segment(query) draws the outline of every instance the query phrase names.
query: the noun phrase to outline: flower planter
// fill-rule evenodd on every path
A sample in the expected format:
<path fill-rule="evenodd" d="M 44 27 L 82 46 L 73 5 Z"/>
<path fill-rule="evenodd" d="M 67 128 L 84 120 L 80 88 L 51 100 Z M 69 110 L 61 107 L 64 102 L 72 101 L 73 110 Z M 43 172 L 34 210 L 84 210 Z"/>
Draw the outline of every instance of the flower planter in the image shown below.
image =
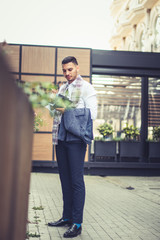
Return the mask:
<path fill-rule="evenodd" d="M 116 151 L 118 142 L 114 141 L 94 141 L 94 161 L 97 162 L 112 162 L 117 161 L 117 156 Z"/>
<path fill-rule="evenodd" d="M 149 154 L 148 159 L 149 157 L 149 162 L 156 162 L 160 163 L 160 142 L 149 142 Z"/>
<path fill-rule="evenodd" d="M 141 148 L 141 144 L 140 142 L 126 141 L 120 141 L 119 144 L 119 151 L 120 161 L 125 162 L 138 162 L 140 158 Z"/>

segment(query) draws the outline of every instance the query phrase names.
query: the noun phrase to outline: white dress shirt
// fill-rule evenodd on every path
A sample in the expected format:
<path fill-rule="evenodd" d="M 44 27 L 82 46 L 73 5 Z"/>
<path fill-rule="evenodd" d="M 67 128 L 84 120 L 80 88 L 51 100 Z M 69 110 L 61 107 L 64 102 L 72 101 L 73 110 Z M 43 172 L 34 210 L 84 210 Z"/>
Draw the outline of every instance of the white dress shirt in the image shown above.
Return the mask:
<path fill-rule="evenodd" d="M 81 93 L 80 98 L 76 107 L 77 108 L 89 108 L 91 113 L 91 117 L 93 120 L 96 119 L 97 115 L 97 103 L 96 92 L 92 85 L 88 82 L 82 79 Z M 71 100 L 71 98 L 72 92 L 76 85 L 76 83 L 74 80 L 72 83 L 68 85 L 68 95 L 67 95 L 70 100 Z"/>

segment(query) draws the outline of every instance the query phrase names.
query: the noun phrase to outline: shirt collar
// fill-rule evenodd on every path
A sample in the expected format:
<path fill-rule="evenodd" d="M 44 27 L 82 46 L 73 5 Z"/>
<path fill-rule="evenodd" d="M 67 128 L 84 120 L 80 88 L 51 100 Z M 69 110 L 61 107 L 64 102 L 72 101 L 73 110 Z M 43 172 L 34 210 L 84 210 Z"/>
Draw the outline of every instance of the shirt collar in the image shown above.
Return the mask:
<path fill-rule="evenodd" d="M 81 79 L 81 76 L 79 74 L 76 79 L 70 84 L 69 85 L 77 86 L 75 85 L 77 85 L 77 81 Z"/>

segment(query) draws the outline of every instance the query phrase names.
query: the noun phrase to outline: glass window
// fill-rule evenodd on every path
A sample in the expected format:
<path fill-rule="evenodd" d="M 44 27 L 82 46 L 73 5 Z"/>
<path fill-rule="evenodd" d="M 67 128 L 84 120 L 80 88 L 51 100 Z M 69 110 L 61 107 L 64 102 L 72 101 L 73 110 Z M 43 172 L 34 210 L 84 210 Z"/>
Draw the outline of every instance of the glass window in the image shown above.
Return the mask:
<path fill-rule="evenodd" d="M 97 75 L 92 75 L 92 83 L 97 92 L 98 106 L 98 115 L 94 125 L 94 135 L 99 136 L 96 130 L 99 124 L 103 123 L 105 121 L 113 125 L 114 131 L 114 137 L 123 137 L 122 130 L 126 125 L 126 123 L 133 125 L 140 128 L 141 124 L 141 111 L 140 107 L 141 101 L 141 79 L 138 77 L 119 76 Z"/>

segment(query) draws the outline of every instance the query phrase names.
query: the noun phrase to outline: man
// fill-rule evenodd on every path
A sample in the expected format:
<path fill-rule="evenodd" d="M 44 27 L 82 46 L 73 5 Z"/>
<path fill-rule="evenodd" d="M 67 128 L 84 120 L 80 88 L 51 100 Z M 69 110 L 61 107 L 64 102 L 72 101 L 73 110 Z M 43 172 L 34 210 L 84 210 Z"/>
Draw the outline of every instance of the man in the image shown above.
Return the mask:
<path fill-rule="evenodd" d="M 66 238 L 75 237 L 80 234 L 82 230 L 83 212 L 85 197 L 85 188 L 83 176 L 84 161 L 86 150 L 87 145 L 84 139 L 81 138 L 81 136 L 77 136 L 66 130 L 66 118 L 67 114 L 75 113 L 73 111 L 68 111 L 63 108 L 57 108 L 56 110 L 60 113 L 58 117 L 54 119 L 53 132 L 53 143 L 56 144 L 56 153 L 58 166 L 62 189 L 63 197 L 63 211 L 62 218 L 56 222 L 47 223 L 50 226 L 58 227 L 61 226 L 70 225 L 69 229 L 62 235 Z M 63 59 L 62 64 L 62 68 L 64 76 L 67 80 L 67 83 L 62 85 L 59 90 L 58 94 L 66 96 L 75 103 L 76 107 L 75 111 L 78 113 L 75 117 L 80 116 L 80 124 L 77 124 L 72 118 L 70 124 L 72 128 L 82 128 L 84 131 L 83 126 L 88 126 L 84 119 L 86 119 L 81 113 L 85 109 L 89 109 L 90 119 L 95 119 L 97 114 L 97 106 L 96 93 L 92 85 L 83 79 L 79 74 L 79 68 L 78 63 L 75 57 L 70 57 L 70 56 Z M 77 93 L 80 95 L 77 97 Z M 89 130 L 84 130 L 87 132 Z"/>

